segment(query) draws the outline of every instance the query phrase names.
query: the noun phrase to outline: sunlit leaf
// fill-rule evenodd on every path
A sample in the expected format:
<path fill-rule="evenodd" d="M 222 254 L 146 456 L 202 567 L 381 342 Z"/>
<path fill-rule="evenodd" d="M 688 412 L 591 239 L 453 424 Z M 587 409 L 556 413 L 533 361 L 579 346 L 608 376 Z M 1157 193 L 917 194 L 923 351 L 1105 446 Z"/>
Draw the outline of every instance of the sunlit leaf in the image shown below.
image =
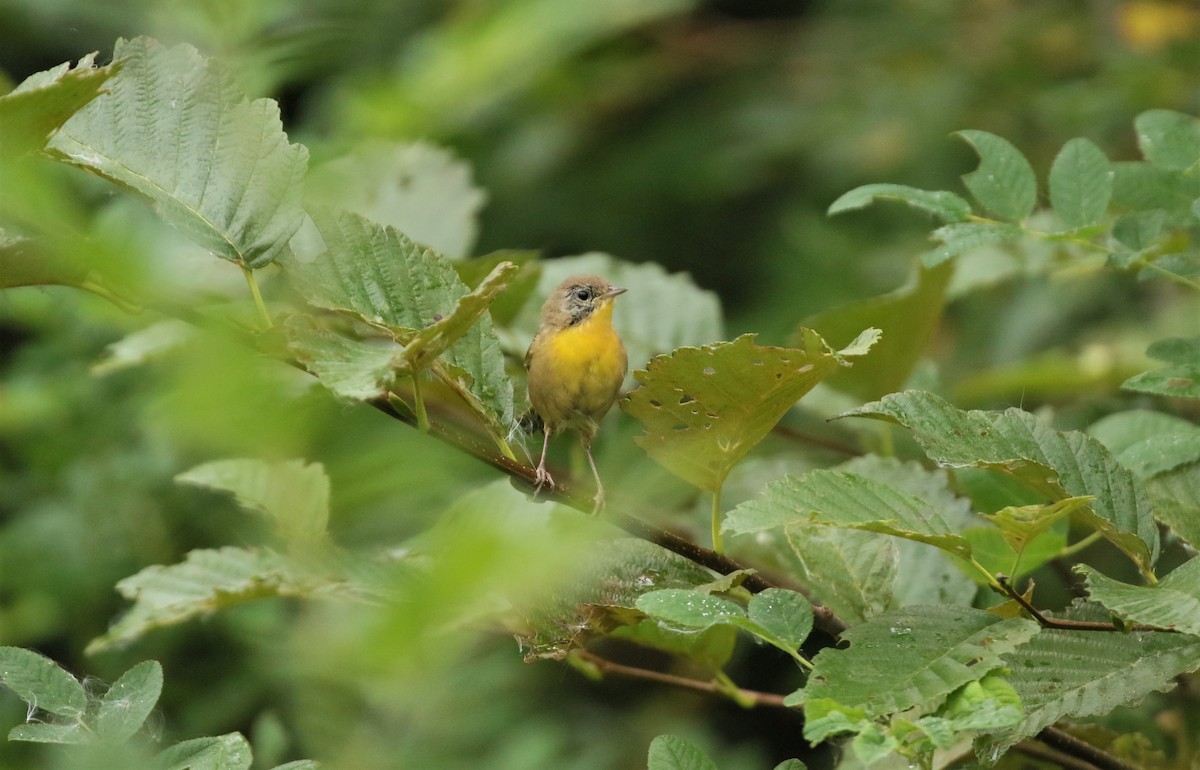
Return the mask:
<path fill-rule="evenodd" d="M 74 115 L 53 137 L 47 146 L 69 162 L 121 184 L 148 198 L 163 218 L 218 256 L 256 269 L 278 258 L 300 225 L 307 152 L 303 146 L 290 144 L 280 122 L 278 104 L 265 98 L 249 102 L 237 89 L 231 76 L 203 58 L 196 49 L 184 44 L 169 49 L 145 37 L 118 42 L 113 57 L 124 62 L 120 73 L 106 84 L 107 91 Z"/>
<path fill-rule="evenodd" d="M 945 301 L 945 293 L 954 269 L 949 264 L 931 268 L 918 266 L 916 275 L 904 286 L 890 293 L 841 305 L 802 320 L 801 326 L 815 330 L 834 347 L 848 343 L 866 327 L 878 328 L 883 334 L 870 353 L 851 367 L 834 372 L 827 380 L 827 384 L 865 400 L 877 398 L 902 387 L 923 355 L 940 320 Z M 797 343 L 798 333 L 788 343 Z"/>
<path fill-rule="evenodd" d="M 894 200 L 931 214 L 945 222 L 956 222 L 966 220 L 971 213 L 970 204 L 960 196 L 948 191 L 928 191 L 899 184 L 869 184 L 854 189 L 840 196 L 827 210 L 827 214 L 832 215 L 863 208 L 878 200 Z"/>
<path fill-rule="evenodd" d="M 75 677 L 48 658 L 33 651 L 15 647 L 0 647 L 0 682 L 32 707 L 51 714 L 74 719 L 82 718 L 87 707 L 87 697 L 83 687 Z"/>
<path fill-rule="evenodd" d="M 978 730 L 989 730 L 1016 724 L 1023 717 L 1024 711 L 1019 695 L 1005 677 L 996 673 L 991 673 L 977 681 L 969 682 L 951 694 L 938 713 L 940 717 L 948 720 L 955 731 Z"/>
<path fill-rule="evenodd" d="M 249 743 L 239 733 L 231 733 L 221 736 L 192 739 L 178 743 L 159 753 L 154 760 L 156 770 L 249 770 L 252 762 L 252 753 Z"/>
<path fill-rule="evenodd" d="M 718 770 L 715 764 L 698 746 L 683 738 L 671 735 L 659 735 L 651 742 L 648 755 L 648 770 Z"/>
<path fill-rule="evenodd" d="M 154 709 L 162 690 L 163 674 L 161 665 L 155 660 L 141 662 L 126 671 L 107 691 L 101 699 L 95 722 L 96 731 L 100 738 L 108 742 L 120 743 L 132 737 L 138 731 Z"/>
<path fill-rule="evenodd" d="M 1139 114 L 1134 121 L 1139 146 L 1145 158 L 1158 167 L 1176 171 L 1182 171 L 1190 168 L 1200 161 L 1200 121 L 1191 116 L 1165 109 L 1154 109 Z"/>
<path fill-rule="evenodd" d="M 804 348 L 763 347 L 754 343 L 754 334 L 700 348 L 680 348 L 670 355 L 654 358 L 644 371 L 634 373 L 640 386 L 621 401 L 621 408 L 642 423 L 646 432 L 634 440 L 656 461 L 685 480 L 710 492 L 719 489 L 730 469 L 762 439 L 797 400 L 843 363 L 843 359 L 812 332 L 805 335 Z"/>
<path fill-rule="evenodd" d="M 1082 228 L 1098 223 L 1106 213 L 1112 193 L 1114 175 L 1106 156 L 1093 142 L 1084 138 L 1076 138 L 1067 142 L 1055 159 L 1051 168 L 1048 181 L 1050 201 L 1057 214 L 1069 228 Z"/>
<path fill-rule="evenodd" d="M 1050 504 L 1022 506 L 1009 506 L 993 513 L 980 514 L 997 526 L 1002 536 L 1015 552 L 1020 553 L 1040 534 L 1044 532 L 1057 521 L 1091 502 L 1093 497 L 1073 497 L 1063 499 Z"/>
<path fill-rule="evenodd" d="M 1172 688 L 1175 677 L 1200 668 L 1200 638 L 1188 635 L 1156 632 L 1109 633 L 1099 632 L 1085 633 L 1047 628 L 1039 631 L 1030 641 L 1003 656 L 1009 670 L 1008 679 L 1018 693 L 1025 708 L 1025 716 L 1016 728 L 991 734 L 982 748 L 981 756 L 1006 750 L 1019 741 L 1066 717 L 1076 719 L 1108 713 L 1118 706 L 1134 703 L 1149 693 Z M 1060 616 L 1071 620 L 1109 621 L 1108 612 L 1094 605 L 1076 605 Z"/>
<path fill-rule="evenodd" d="M 1194 557 L 1175 569 L 1154 586 L 1135 586 L 1111 579 L 1087 565 L 1076 565 L 1075 571 L 1084 576 L 1090 598 L 1119 616 L 1133 622 L 1200 635 L 1200 558 Z"/>
<path fill-rule="evenodd" d="M 41 149 L 53 131 L 101 92 L 107 80 L 120 71 L 123 63 L 118 60 L 106 66 L 98 67 L 94 64 L 96 53 L 84 57 L 72 68 L 69 62 L 30 76 L 8 93 L 0 97 L 0 154 L 8 155 Z"/>
<path fill-rule="evenodd" d="M 273 520 L 282 532 L 289 536 L 310 538 L 324 535 L 329 513 L 329 479 L 320 463 L 306 464 L 303 460 L 267 461 L 252 459 L 234 459 L 206 463 L 179 474 L 176 481 L 216 490 L 232 492 L 242 506 L 265 514 Z"/>
<path fill-rule="evenodd" d="M 829 698 L 844 706 L 863 709 L 870 716 L 884 716 L 912 708 L 937 706 L 952 692 L 968 682 L 976 681 L 1005 665 L 1000 656 L 1019 647 L 1037 633 L 1038 625 L 1025 619 L 1001 619 L 982 610 L 946 605 L 927 605 L 889 612 L 846 630 L 841 637 L 850 644 L 849 648 L 824 648 L 814 659 L 814 669 L 805 687 L 789 696 L 787 702 L 794 705 Z"/>
<path fill-rule="evenodd" d="M 1022 153 L 1007 140 L 984 131 L 965 130 L 954 133 L 973 147 L 980 157 L 980 165 L 976 170 L 963 176 L 963 180 L 969 190 L 984 207 L 1002 219 L 1018 222 L 1029 216 L 1036 204 L 1037 194 L 1036 178 L 1033 169 Z"/>
<path fill-rule="evenodd" d="M 478 229 L 477 218 L 487 195 L 473 184 L 471 167 L 443 148 L 422 142 L 405 144 L 374 141 L 360 144 L 349 154 L 325 163 L 313 169 L 308 179 L 308 199 L 317 203 L 344 208 L 375 222 L 393 227 L 415 241 L 454 259 L 469 257 Z"/>
<path fill-rule="evenodd" d="M 932 460 L 945 467 L 988 467 L 1013 475 L 1051 500 L 1088 496 L 1096 498 L 1089 507 L 1080 509 L 1078 515 L 1131 557 L 1144 572 L 1150 573 L 1159 549 L 1159 537 L 1147 496 L 1128 471 L 1097 440 L 1075 431 L 1063 432 L 1053 430 L 1031 414 L 1014 408 L 1002 412 L 960 411 L 932 393 L 910 391 L 891 395 L 846 414 L 881 418 L 905 425 Z"/>

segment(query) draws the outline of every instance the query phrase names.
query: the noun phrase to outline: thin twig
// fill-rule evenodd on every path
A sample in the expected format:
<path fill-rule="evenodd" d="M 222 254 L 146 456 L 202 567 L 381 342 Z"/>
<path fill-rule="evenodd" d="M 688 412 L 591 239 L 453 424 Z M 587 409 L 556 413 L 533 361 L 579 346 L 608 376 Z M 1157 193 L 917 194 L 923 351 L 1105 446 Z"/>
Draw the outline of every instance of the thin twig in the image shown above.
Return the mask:
<path fill-rule="evenodd" d="M 1070 770 L 1097 770 L 1096 765 L 1081 758 L 1056 750 L 1032 740 L 1017 743 L 1011 750 L 1044 762 L 1059 765 Z"/>
<path fill-rule="evenodd" d="M 721 694 L 721 690 L 715 682 L 695 679 L 616 663 L 584 650 L 580 650 L 573 653 L 594 666 L 603 674 L 611 674 L 652 681 L 704 692 Z M 740 696 L 758 706 L 786 708 L 783 695 L 745 689 L 740 687 L 736 689 Z"/>
<path fill-rule="evenodd" d="M 727 574 L 747 569 L 747 566 L 668 531 L 651 525 L 635 517 L 614 510 L 609 505 L 598 517 L 634 536 L 660 546 L 691 561 L 721 574 Z M 493 446 L 469 431 L 440 420 L 430 422 L 428 434 L 463 451 L 511 477 L 532 493 L 536 486 L 535 471 L 533 467 L 508 458 L 496 451 Z M 593 510 L 593 499 L 584 493 L 576 493 L 571 487 L 558 483 L 553 490 L 543 488 L 539 494 L 590 515 Z M 814 626 L 833 636 L 837 636 L 848 627 L 832 610 L 814 602 Z M 413 427 L 417 426 L 416 417 L 383 399 L 374 399 L 367 402 L 375 408 Z M 755 594 L 778 585 L 755 572 L 744 579 L 741 585 Z"/>
<path fill-rule="evenodd" d="M 1127 630 L 1172 633 L 1177 633 L 1176 629 L 1143 624 L 1132 624 L 1128 626 L 1119 626 L 1113 623 L 1108 623 L 1097 621 L 1086 621 L 1049 617 L 1043 614 L 1020 594 L 1010 583 L 1006 575 L 998 574 L 994 576 L 997 582 L 1011 599 L 1017 602 L 1036 621 L 1043 627 L 1064 630 L 1114 632 Z"/>
<path fill-rule="evenodd" d="M 1129 763 L 1113 755 L 1054 726 L 1047 726 L 1036 736 L 1039 740 L 1057 750 L 1082 759 L 1102 770 L 1142 770 L 1137 766 Z"/>

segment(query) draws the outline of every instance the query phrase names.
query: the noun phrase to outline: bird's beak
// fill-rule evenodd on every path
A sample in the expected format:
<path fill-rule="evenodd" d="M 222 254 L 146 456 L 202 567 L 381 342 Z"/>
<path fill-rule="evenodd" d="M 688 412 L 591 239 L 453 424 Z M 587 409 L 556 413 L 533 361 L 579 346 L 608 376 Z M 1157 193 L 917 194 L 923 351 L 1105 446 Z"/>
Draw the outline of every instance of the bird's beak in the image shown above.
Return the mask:
<path fill-rule="evenodd" d="M 602 299 L 611 299 L 627 291 L 627 288 L 622 288 L 614 287 L 599 297 Z"/>

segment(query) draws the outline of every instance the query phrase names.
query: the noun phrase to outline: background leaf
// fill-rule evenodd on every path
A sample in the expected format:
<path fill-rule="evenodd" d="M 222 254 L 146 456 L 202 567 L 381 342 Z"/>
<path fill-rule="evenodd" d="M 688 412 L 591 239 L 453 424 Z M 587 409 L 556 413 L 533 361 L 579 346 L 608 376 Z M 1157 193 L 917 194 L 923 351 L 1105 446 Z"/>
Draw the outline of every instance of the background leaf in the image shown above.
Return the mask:
<path fill-rule="evenodd" d="M 976 149 L 980 159 L 980 165 L 975 171 L 963 176 L 963 180 L 969 190 L 984 207 L 1002 219 L 1017 222 L 1024 220 L 1032 212 L 1037 200 L 1037 185 L 1033 169 L 1020 151 L 1007 140 L 988 132 L 976 130 L 965 130 L 954 133 Z"/>
<path fill-rule="evenodd" d="M 936 395 L 915 390 L 884 397 L 879 401 L 846 414 L 888 419 L 908 427 L 927 454 L 940 465 L 951 467 L 973 466 L 994 468 L 1016 476 L 1032 488 L 1054 500 L 1075 496 L 1092 496 L 1096 500 L 1080 513 L 1089 523 L 1130 556 L 1144 572 L 1150 572 L 1158 553 L 1159 539 L 1148 500 L 1127 469 L 1123 468 L 1099 442 L 1081 433 L 1054 431 L 1031 414 L 1013 408 L 997 413 L 957 410 Z M 1046 477 L 1046 469 L 1052 470 L 1058 479 Z"/>
<path fill-rule="evenodd" d="M 870 353 L 851 367 L 835 371 L 827 380 L 828 385 L 865 400 L 877 398 L 901 388 L 906 383 L 918 361 L 923 356 L 940 321 L 945 302 L 945 292 L 953 273 L 953 267 L 947 264 L 931 268 L 917 266 L 916 274 L 905 286 L 886 294 L 838 306 L 804 319 L 800 326 L 815 330 L 835 348 L 846 345 L 865 328 L 879 328 L 883 334 Z M 800 331 L 789 340 L 789 344 L 799 344 Z"/>
<path fill-rule="evenodd" d="M 48 146 L 68 161 L 138 192 L 154 203 L 159 215 L 217 256 L 255 269 L 277 258 L 301 223 L 304 176 L 307 168 L 307 149 L 289 142 L 280 122 L 278 105 L 270 99 L 247 101 L 228 76 L 187 44 L 168 48 L 146 38 L 118 42 L 113 57 L 124 62 L 119 74 L 107 83 L 108 92 L 89 103 L 61 127 Z"/>
<path fill-rule="evenodd" d="M 923 264 L 927 267 L 935 267 L 946 261 L 973 251 L 1013 241 L 1023 236 L 1019 227 L 1006 223 L 984 222 L 964 222 L 949 224 L 936 229 L 930 234 L 933 239 L 941 242 L 941 246 L 923 256 Z"/>
<path fill-rule="evenodd" d="M 486 200 L 486 194 L 474 184 L 471 167 L 445 149 L 425 142 L 404 144 L 370 141 L 358 146 L 350 153 L 313 168 L 307 184 L 309 201 L 350 210 L 369 220 L 393 227 L 411 239 L 453 259 L 462 259 L 470 255 L 478 232 L 477 217 Z"/>
<path fill-rule="evenodd" d="M 201 738 L 183 741 L 159 753 L 155 758 L 155 767 L 161 770 L 250 770 L 252 758 L 250 746 L 239 733 L 231 733 L 222 736 Z"/>
<path fill-rule="evenodd" d="M 87 707 L 87 699 L 83 686 L 69 673 L 48 658 L 32 651 L 14 647 L 0 647 L 0 682 L 33 707 L 42 711 L 59 716 L 77 720 L 82 718 Z"/>
<path fill-rule="evenodd" d="M 868 715 L 877 717 L 896 713 L 918 706 L 928 709 L 938 706 L 954 690 L 1005 665 L 1000 656 L 1013 650 L 1038 633 L 1037 624 L 1023 619 L 1003 620 L 982 610 L 944 605 L 927 605 L 890 612 L 848 629 L 842 637 L 851 644 L 848 648 L 827 648 L 814 657 L 814 669 L 805 688 L 789 696 L 788 701 L 795 704 L 829 698 L 846 707 L 864 709 Z"/>
<path fill-rule="evenodd" d="M 858 187 L 843 194 L 828 207 L 827 214 L 832 215 L 863 208 L 880 199 L 898 201 L 930 214 L 946 222 L 957 222 L 966 220 L 971 213 L 970 204 L 958 195 L 947 191 L 928 191 L 899 184 L 869 184 Z"/>
<path fill-rule="evenodd" d="M 108 742 L 121 743 L 135 735 L 153 710 L 161 694 L 163 683 L 162 666 L 155 660 L 141 662 L 126 671 L 107 691 L 100 701 L 100 706 L 96 716 L 95 727 L 100 738 Z"/>
<path fill-rule="evenodd" d="M 1067 142 L 1055 159 L 1050 171 L 1048 182 L 1050 201 L 1055 211 L 1069 228 L 1082 228 L 1098 223 L 1106 213 L 1112 194 L 1114 174 L 1104 153 L 1092 141 L 1082 138 L 1076 138 Z"/>
<path fill-rule="evenodd" d="M 717 770 L 716 766 L 699 747 L 681 737 L 670 735 L 659 735 L 651 742 L 648 757 L 648 770 Z"/>
<path fill-rule="evenodd" d="M 1200 161 L 1200 122 L 1194 117 L 1170 110 L 1157 109 L 1139 113 L 1134 122 L 1139 146 L 1145 158 L 1158 167 L 1175 171 L 1182 171 L 1190 168 Z"/>
<path fill-rule="evenodd" d="M 179 482 L 233 493 L 241 506 L 266 514 L 286 536 L 314 538 L 325 534 L 329 513 L 329 479 L 320 463 L 306 464 L 302 459 L 272 462 L 250 459 L 234 459 L 206 463 L 179 474 L 175 479 Z"/>
<path fill-rule="evenodd" d="M 842 364 L 835 354 L 814 334 L 805 340 L 806 348 L 761 347 L 754 343 L 754 335 L 744 335 L 733 341 L 697 348 L 681 348 L 651 361 L 646 370 L 634 373 L 640 386 L 620 401 L 621 409 L 641 422 L 646 432 L 634 440 L 656 461 L 691 484 L 710 491 L 718 490 L 732 467 L 758 443 L 802 395 Z"/>
<path fill-rule="evenodd" d="M 1155 586 L 1136 586 L 1114 580 L 1083 564 L 1075 566 L 1075 571 L 1085 577 L 1089 598 L 1122 618 L 1137 623 L 1172 629 L 1200 636 L 1200 559 L 1193 558 L 1174 569 Z"/>

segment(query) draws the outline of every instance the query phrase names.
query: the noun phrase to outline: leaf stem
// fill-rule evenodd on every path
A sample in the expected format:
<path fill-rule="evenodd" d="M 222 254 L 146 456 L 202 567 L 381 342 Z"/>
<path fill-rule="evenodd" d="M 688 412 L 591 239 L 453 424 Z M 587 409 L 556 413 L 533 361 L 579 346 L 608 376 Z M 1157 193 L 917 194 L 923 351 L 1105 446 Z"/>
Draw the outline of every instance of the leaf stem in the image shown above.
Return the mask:
<path fill-rule="evenodd" d="M 603 674 L 610 674 L 658 682 L 703 692 L 727 695 L 744 707 L 765 706 L 784 708 L 784 696 L 776 694 L 744 689 L 736 686 L 726 675 L 719 671 L 713 681 L 704 681 L 616 663 L 584 650 L 579 650 L 572 653 L 592 665 Z"/>
<path fill-rule="evenodd" d="M 1099 531 L 1095 531 L 1075 543 L 1065 547 L 1053 558 L 1058 559 L 1067 559 L 1084 550 L 1099 540 L 1103 539 L 1104 535 Z"/>
<path fill-rule="evenodd" d="M 420 432 L 424 433 L 428 433 L 430 428 L 429 420 L 420 385 L 420 372 L 414 371 L 411 378 L 413 383 L 414 409 L 417 421 L 417 427 Z"/>
<path fill-rule="evenodd" d="M 252 269 L 243 264 L 239 264 L 249 287 L 261 318 L 267 330 L 273 328 L 273 323 L 267 310 Z"/>
<path fill-rule="evenodd" d="M 1168 280 L 1190 288 L 1195 290 L 1200 291 L 1200 283 L 1174 272 L 1160 266 L 1156 262 L 1140 258 L 1133 263 L 1143 268 L 1159 274 Z"/>
<path fill-rule="evenodd" d="M 721 486 L 712 492 L 711 525 L 713 549 L 716 554 L 723 554 L 723 544 L 721 532 L 721 509 L 720 505 L 721 497 Z"/>

